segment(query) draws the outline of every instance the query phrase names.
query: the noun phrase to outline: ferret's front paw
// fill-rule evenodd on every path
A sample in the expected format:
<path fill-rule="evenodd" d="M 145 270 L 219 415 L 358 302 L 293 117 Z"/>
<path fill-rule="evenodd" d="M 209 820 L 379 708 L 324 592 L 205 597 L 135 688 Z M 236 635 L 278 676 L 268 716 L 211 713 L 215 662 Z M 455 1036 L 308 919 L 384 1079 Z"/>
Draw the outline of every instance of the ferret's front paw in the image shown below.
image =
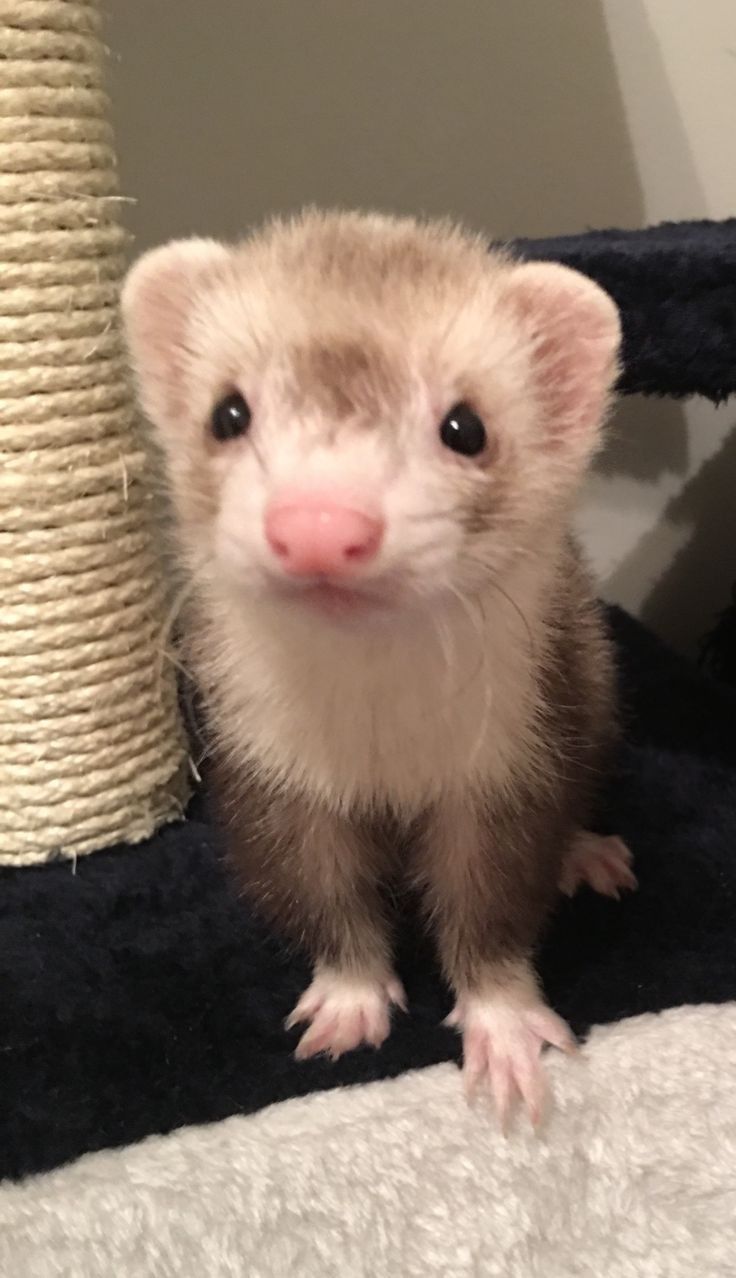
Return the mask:
<path fill-rule="evenodd" d="M 406 1011 L 406 1000 L 402 984 L 394 976 L 384 980 L 362 979 L 325 969 L 317 973 L 286 1022 L 287 1029 L 304 1022 L 309 1022 L 309 1026 L 298 1043 L 295 1054 L 300 1060 L 325 1052 L 334 1060 L 344 1053 L 364 1044 L 379 1048 L 390 1031 L 390 1010 L 392 1003 Z"/>
<path fill-rule="evenodd" d="M 621 890 L 635 890 L 639 884 L 632 870 L 632 854 L 624 842 L 617 836 L 601 836 L 582 830 L 575 838 L 564 860 L 559 886 L 564 895 L 572 896 L 581 884 L 585 883 L 598 893 L 619 899 Z"/>
<path fill-rule="evenodd" d="M 461 999 L 445 1023 L 461 1028 L 463 1037 L 463 1076 L 466 1095 L 470 1100 L 480 1087 L 488 1087 L 494 1100 L 502 1130 L 506 1130 L 513 1103 L 521 1096 L 535 1127 L 541 1121 L 546 1091 L 545 1076 L 540 1057 L 544 1044 L 551 1044 L 568 1053 L 576 1051 L 575 1041 L 566 1023 L 540 1000 L 530 1005 L 519 1005 L 510 994 L 500 991 L 490 996 L 469 996 Z"/>

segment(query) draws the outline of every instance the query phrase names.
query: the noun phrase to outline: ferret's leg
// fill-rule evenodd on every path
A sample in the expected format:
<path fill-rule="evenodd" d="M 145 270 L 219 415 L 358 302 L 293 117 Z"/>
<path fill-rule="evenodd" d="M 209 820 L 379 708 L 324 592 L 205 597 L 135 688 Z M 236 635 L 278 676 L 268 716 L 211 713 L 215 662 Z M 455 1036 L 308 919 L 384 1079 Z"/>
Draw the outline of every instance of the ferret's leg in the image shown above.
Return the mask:
<path fill-rule="evenodd" d="M 324 1051 L 335 1058 L 365 1042 L 378 1048 L 389 1032 L 391 1004 L 404 1005 L 403 989 L 393 972 L 389 929 L 378 887 L 386 867 L 381 850 L 367 831 L 316 803 L 308 803 L 298 795 L 274 793 L 260 795 L 251 791 L 238 820 L 230 820 L 231 856 L 245 892 L 267 918 L 299 944 L 314 962 L 314 979 L 297 1004 L 286 1025 L 308 1024 L 295 1052 L 301 1059 Z"/>
<path fill-rule="evenodd" d="M 554 854 L 544 855 L 554 835 L 555 817 L 523 810 L 485 810 L 470 799 L 465 803 L 446 803 L 434 811 L 417 865 L 417 875 L 445 974 L 456 992 L 456 1006 L 448 1021 L 462 1031 L 465 1091 L 471 1095 L 479 1085 L 489 1087 L 504 1125 L 517 1093 L 523 1098 L 535 1124 L 541 1117 L 545 1083 L 539 1055 L 546 1043 L 570 1052 L 575 1042 L 566 1024 L 543 1002 L 530 957 L 556 895 L 558 867 Z"/>
<path fill-rule="evenodd" d="M 288 1019 L 287 1026 L 308 1023 L 295 1052 L 300 1060 L 324 1051 L 334 1059 L 364 1043 L 378 1048 L 389 1034 L 391 1004 L 405 1008 L 404 991 L 392 968 L 389 933 L 379 892 L 381 857 L 371 838 L 332 812 L 311 810 L 304 828 L 298 889 L 299 899 L 293 906 L 299 917 L 299 932 L 315 963 L 313 979 Z"/>
<path fill-rule="evenodd" d="M 632 854 L 624 842 L 617 836 L 601 836 L 582 829 L 574 837 L 570 847 L 564 858 L 559 883 L 560 889 L 565 895 L 572 896 L 583 882 L 599 893 L 619 899 L 621 890 L 636 890 L 638 883 L 632 869 Z"/>

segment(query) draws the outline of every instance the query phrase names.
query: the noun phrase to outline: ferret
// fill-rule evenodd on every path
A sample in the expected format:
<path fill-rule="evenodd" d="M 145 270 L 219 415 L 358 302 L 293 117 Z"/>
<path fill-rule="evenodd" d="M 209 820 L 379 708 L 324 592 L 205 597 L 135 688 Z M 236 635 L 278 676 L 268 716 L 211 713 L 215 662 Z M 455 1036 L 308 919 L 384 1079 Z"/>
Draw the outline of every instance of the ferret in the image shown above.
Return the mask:
<path fill-rule="evenodd" d="M 191 595 L 184 646 L 207 706 L 215 782 L 238 880 L 267 921 L 309 955 L 314 975 L 286 1025 L 305 1025 L 296 1055 L 339 1054 L 387 1038 L 392 1006 L 407 1007 L 391 954 L 397 884 L 416 898 L 455 1001 L 449 1021 L 462 1035 L 465 1089 L 487 1088 L 503 1120 L 520 1097 L 538 1122 L 544 1095 L 541 1049 L 575 1047 L 568 1025 L 545 1003 L 534 969 L 534 951 L 559 895 L 583 882 L 613 895 L 636 884 L 624 843 L 589 833 L 593 803 L 616 733 L 613 661 L 603 619 L 571 531 L 576 493 L 599 440 L 618 369 L 619 319 L 614 302 L 591 279 L 555 263 L 522 263 L 456 224 L 374 214 L 308 211 L 291 220 L 276 219 L 234 246 L 196 237 L 155 248 L 133 264 L 123 291 L 123 315 L 141 402 L 163 445 L 179 552 Z"/>

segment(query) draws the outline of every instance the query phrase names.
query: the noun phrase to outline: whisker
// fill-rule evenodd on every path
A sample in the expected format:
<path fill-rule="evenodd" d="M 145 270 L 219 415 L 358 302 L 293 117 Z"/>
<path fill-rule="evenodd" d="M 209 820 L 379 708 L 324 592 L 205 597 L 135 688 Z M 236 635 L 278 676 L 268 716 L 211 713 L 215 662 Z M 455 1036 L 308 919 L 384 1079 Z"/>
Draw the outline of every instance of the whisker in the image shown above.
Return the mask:
<path fill-rule="evenodd" d="M 438 636 L 439 644 L 444 666 L 444 691 L 443 700 L 444 704 L 449 704 L 452 696 L 452 686 L 455 667 L 455 654 L 454 633 L 447 625 L 446 620 L 441 610 L 432 610 L 430 614 Z"/>
<path fill-rule="evenodd" d="M 471 628 L 475 633 L 479 641 L 479 647 L 480 659 L 465 682 L 456 691 L 456 696 L 460 696 L 473 684 L 481 670 L 485 671 L 487 659 L 487 649 L 484 631 L 472 609 L 471 601 L 455 585 L 449 584 L 449 591 L 458 602 L 470 621 Z M 480 608 L 484 621 L 485 616 Z"/>
<path fill-rule="evenodd" d="M 194 586 L 194 581 L 187 581 L 177 592 L 162 625 L 159 637 L 157 675 L 159 681 L 162 677 L 164 661 L 169 660 L 183 673 L 187 673 L 185 665 L 171 649 L 170 643 L 176 622 L 179 617 L 186 602 L 191 596 Z"/>
<path fill-rule="evenodd" d="M 257 461 L 264 476 L 268 476 L 268 469 L 263 458 L 260 447 L 256 445 L 256 441 L 251 433 L 248 438 Z"/>
<path fill-rule="evenodd" d="M 512 608 L 521 621 L 525 629 L 529 645 L 530 655 L 535 656 L 536 654 L 534 639 L 530 625 L 523 611 L 518 604 L 498 582 L 493 577 L 489 577 L 488 582 L 508 603 Z"/>
<path fill-rule="evenodd" d="M 457 507 L 449 506 L 451 507 L 436 509 L 426 512 L 417 512 L 412 514 L 408 514 L 402 517 L 409 523 L 429 523 L 446 518 L 457 517 Z"/>
<path fill-rule="evenodd" d="M 489 586 L 503 597 L 516 614 L 523 625 L 529 645 L 529 650 L 532 657 L 536 657 L 536 647 L 532 630 L 528 619 L 517 602 L 500 583 L 494 575 L 488 572 L 487 566 L 480 556 L 468 554 L 467 558 L 478 567 L 484 570 L 484 577 L 482 588 Z"/>
<path fill-rule="evenodd" d="M 457 589 L 451 588 L 454 596 L 464 609 L 479 640 L 480 660 L 470 677 L 456 695 L 461 696 L 482 672 L 483 696 L 483 708 L 478 732 L 467 762 L 468 768 L 472 767 L 480 752 L 487 733 L 492 705 L 493 693 L 487 669 L 487 645 L 485 641 L 485 630 L 486 616 L 480 599 L 474 600 L 481 615 L 479 620 L 473 611 L 470 600 Z"/>

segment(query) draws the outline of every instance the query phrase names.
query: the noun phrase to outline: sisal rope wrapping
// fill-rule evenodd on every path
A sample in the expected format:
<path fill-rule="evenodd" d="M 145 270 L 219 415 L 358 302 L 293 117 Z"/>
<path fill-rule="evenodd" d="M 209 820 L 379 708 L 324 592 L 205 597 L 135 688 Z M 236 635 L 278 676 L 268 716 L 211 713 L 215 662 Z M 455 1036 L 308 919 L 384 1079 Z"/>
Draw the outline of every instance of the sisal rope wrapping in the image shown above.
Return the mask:
<path fill-rule="evenodd" d="M 180 813 L 186 797 L 186 744 L 178 712 L 174 668 L 165 650 L 167 602 L 154 532 L 152 464 L 133 408 L 116 307 L 127 239 L 120 223 L 116 164 L 104 80 L 105 55 L 97 0 L 0 0 L 0 863 L 31 864 L 59 856 L 74 857 L 120 841 L 137 842 Z"/>

